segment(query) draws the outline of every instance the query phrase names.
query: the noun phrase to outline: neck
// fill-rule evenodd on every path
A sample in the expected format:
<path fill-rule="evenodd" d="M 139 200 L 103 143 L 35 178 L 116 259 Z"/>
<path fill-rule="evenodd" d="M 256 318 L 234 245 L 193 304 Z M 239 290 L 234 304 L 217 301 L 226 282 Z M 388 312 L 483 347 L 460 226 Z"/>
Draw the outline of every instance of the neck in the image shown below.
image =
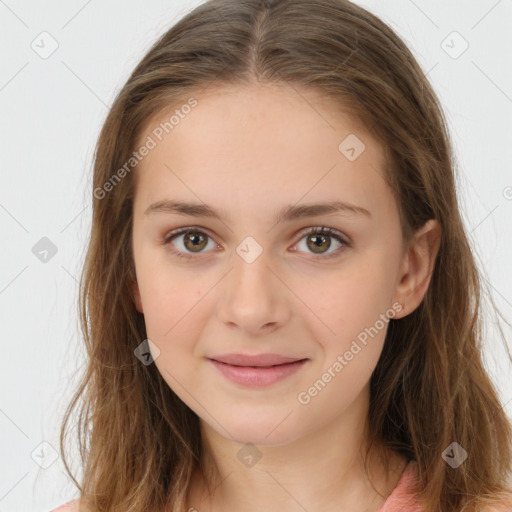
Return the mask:
<path fill-rule="evenodd" d="M 294 511 L 302 509 L 310 511 L 319 510 L 325 512 L 333 510 L 377 512 L 396 485 L 405 466 L 405 459 L 397 454 L 378 445 L 368 456 L 368 464 L 365 470 L 365 453 L 367 446 L 366 423 L 360 421 L 368 416 L 347 411 L 343 417 L 326 424 L 321 431 L 312 432 L 286 444 L 274 445 L 248 445 L 225 438 L 201 420 L 201 432 L 204 449 L 204 457 L 200 467 L 196 468 L 188 496 L 187 509 L 209 512 L 232 510 L 279 512 Z M 368 404 L 361 401 L 350 406 L 361 410 Z M 390 463 L 387 468 L 386 456 Z"/>

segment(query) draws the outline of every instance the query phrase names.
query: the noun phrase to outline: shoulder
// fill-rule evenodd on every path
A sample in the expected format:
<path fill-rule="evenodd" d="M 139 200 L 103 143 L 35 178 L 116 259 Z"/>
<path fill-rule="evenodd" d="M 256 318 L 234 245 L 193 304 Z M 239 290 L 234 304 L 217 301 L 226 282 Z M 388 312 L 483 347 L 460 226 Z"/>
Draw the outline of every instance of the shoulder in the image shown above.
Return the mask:
<path fill-rule="evenodd" d="M 490 505 L 486 507 L 481 509 L 481 512 L 512 512 L 512 501 L 504 501 L 502 504 L 498 505 Z"/>
<path fill-rule="evenodd" d="M 77 500 L 72 500 L 61 506 L 49 512 L 79 512 L 79 501 Z"/>
<path fill-rule="evenodd" d="M 482 512 L 512 512 L 512 503 L 510 502 L 503 502 L 503 504 L 497 505 L 491 505 L 485 506 L 484 508 L 478 509 Z"/>
<path fill-rule="evenodd" d="M 406 510 L 409 512 L 424 512 L 425 508 L 419 499 L 418 476 L 418 466 L 416 461 L 410 461 L 406 466 L 396 486 L 382 507 L 378 512 L 396 512 Z M 499 497 L 494 505 L 481 505 L 477 512 L 512 512 L 512 494 L 504 494 Z M 475 512 L 472 507 L 471 511 Z"/>
<path fill-rule="evenodd" d="M 417 463 L 414 461 L 409 461 L 403 471 L 397 484 L 378 512 L 396 512 L 406 510 L 409 512 L 423 512 L 423 508 L 417 497 Z"/>

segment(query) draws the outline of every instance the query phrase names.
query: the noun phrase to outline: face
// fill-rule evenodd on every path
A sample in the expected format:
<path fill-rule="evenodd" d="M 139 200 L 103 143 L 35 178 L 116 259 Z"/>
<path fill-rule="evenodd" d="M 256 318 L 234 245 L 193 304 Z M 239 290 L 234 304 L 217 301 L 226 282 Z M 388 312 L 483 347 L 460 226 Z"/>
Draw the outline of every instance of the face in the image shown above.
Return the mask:
<path fill-rule="evenodd" d="M 157 128 L 173 114 L 165 112 L 148 121 L 138 139 L 143 143 L 149 135 L 156 144 L 136 167 L 137 186 L 134 201 L 133 246 L 137 282 L 133 286 L 136 308 L 144 314 L 148 337 L 158 350 L 154 364 L 173 391 L 212 429 L 235 442 L 267 445 L 288 443 L 340 419 L 368 389 L 369 380 L 381 353 L 389 319 L 400 317 L 399 290 L 404 251 L 396 202 L 383 177 L 384 157 L 382 149 L 362 125 L 313 91 L 291 87 L 261 86 L 219 88 L 196 97 L 197 103 L 167 135 Z M 261 360 L 259 369 L 239 360 L 230 365 L 210 361 L 226 354 L 262 355 L 271 353 L 303 362 L 267 368 L 277 360 Z M 341 208 L 336 210 L 296 207 L 335 203 Z M 202 208 L 174 209 L 170 203 L 195 203 Z M 219 218 L 206 214 L 215 210 Z"/>

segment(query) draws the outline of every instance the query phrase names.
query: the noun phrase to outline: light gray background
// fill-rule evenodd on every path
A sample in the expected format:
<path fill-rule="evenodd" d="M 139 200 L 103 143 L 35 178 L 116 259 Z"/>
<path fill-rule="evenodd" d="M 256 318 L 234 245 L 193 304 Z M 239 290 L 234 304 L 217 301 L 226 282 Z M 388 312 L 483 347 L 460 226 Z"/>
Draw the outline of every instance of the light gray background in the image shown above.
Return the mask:
<path fill-rule="evenodd" d="M 2 243 L 0 254 L 0 306 L 2 333 L 0 384 L 0 511 L 46 511 L 75 497 L 74 488 L 64 475 L 59 455 L 52 465 L 53 448 L 58 452 L 58 427 L 83 359 L 77 323 L 77 279 L 82 262 L 90 223 L 90 169 L 95 141 L 113 97 L 154 40 L 200 1 L 161 0 L 112 2 L 74 0 L 65 2 L 0 0 L 0 123 L 1 157 L 0 220 Z M 510 65 L 512 5 L 510 0 L 449 1 L 445 0 L 366 0 L 357 2 L 386 20 L 409 44 L 438 93 L 447 113 L 461 171 L 459 188 L 464 217 L 484 274 L 505 317 L 510 320 L 512 307 L 511 237 L 512 187 L 510 164 L 512 153 L 512 69 Z M 499 388 L 506 411 L 511 415 L 512 380 L 500 339 L 491 325 L 484 355 L 491 374 Z M 31 250 L 45 236 L 57 247 L 57 254 L 42 263 Z M 59 46 L 47 59 L 39 55 L 54 44 Z M 510 340 L 510 328 L 504 330 Z"/>

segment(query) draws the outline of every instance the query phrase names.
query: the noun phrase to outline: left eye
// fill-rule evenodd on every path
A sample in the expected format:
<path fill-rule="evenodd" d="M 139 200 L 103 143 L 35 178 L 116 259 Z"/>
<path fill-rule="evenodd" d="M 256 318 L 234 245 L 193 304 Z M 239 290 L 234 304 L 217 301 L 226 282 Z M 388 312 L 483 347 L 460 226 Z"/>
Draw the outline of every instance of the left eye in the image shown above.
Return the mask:
<path fill-rule="evenodd" d="M 315 258 L 328 258 L 332 256 L 336 256 L 340 249 L 341 249 L 345 246 L 350 246 L 349 240 L 341 233 L 331 228 L 325 227 L 315 227 L 306 232 L 297 245 L 298 246 L 302 240 L 306 239 L 306 246 L 313 251 Z M 341 246 L 336 250 L 332 251 L 329 253 L 323 251 L 322 249 L 331 249 L 331 238 L 334 238 Z M 322 255 L 327 254 L 327 257 Z"/>
<path fill-rule="evenodd" d="M 341 233 L 331 228 L 323 227 L 313 227 L 302 234 L 302 237 L 296 245 L 298 247 L 303 240 L 307 238 L 306 245 L 313 253 L 313 257 L 323 259 L 327 258 L 336 253 L 345 246 L 350 247 L 350 241 Z M 163 244 L 176 246 L 172 240 L 182 238 L 181 243 L 185 250 L 180 249 L 171 251 L 179 258 L 183 258 L 192 259 L 194 253 L 200 254 L 204 248 L 208 245 L 208 238 L 212 241 L 213 248 L 218 245 L 213 242 L 210 236 L 200 229 L 193 227 L 185 227 L 170 233 L 163 239 Z M 325 251 L 331 248 L 331 238 L 335 239 L 341 247 L 329 253 Z M 327 254 L 327 256 L 322 255 Z"/>

